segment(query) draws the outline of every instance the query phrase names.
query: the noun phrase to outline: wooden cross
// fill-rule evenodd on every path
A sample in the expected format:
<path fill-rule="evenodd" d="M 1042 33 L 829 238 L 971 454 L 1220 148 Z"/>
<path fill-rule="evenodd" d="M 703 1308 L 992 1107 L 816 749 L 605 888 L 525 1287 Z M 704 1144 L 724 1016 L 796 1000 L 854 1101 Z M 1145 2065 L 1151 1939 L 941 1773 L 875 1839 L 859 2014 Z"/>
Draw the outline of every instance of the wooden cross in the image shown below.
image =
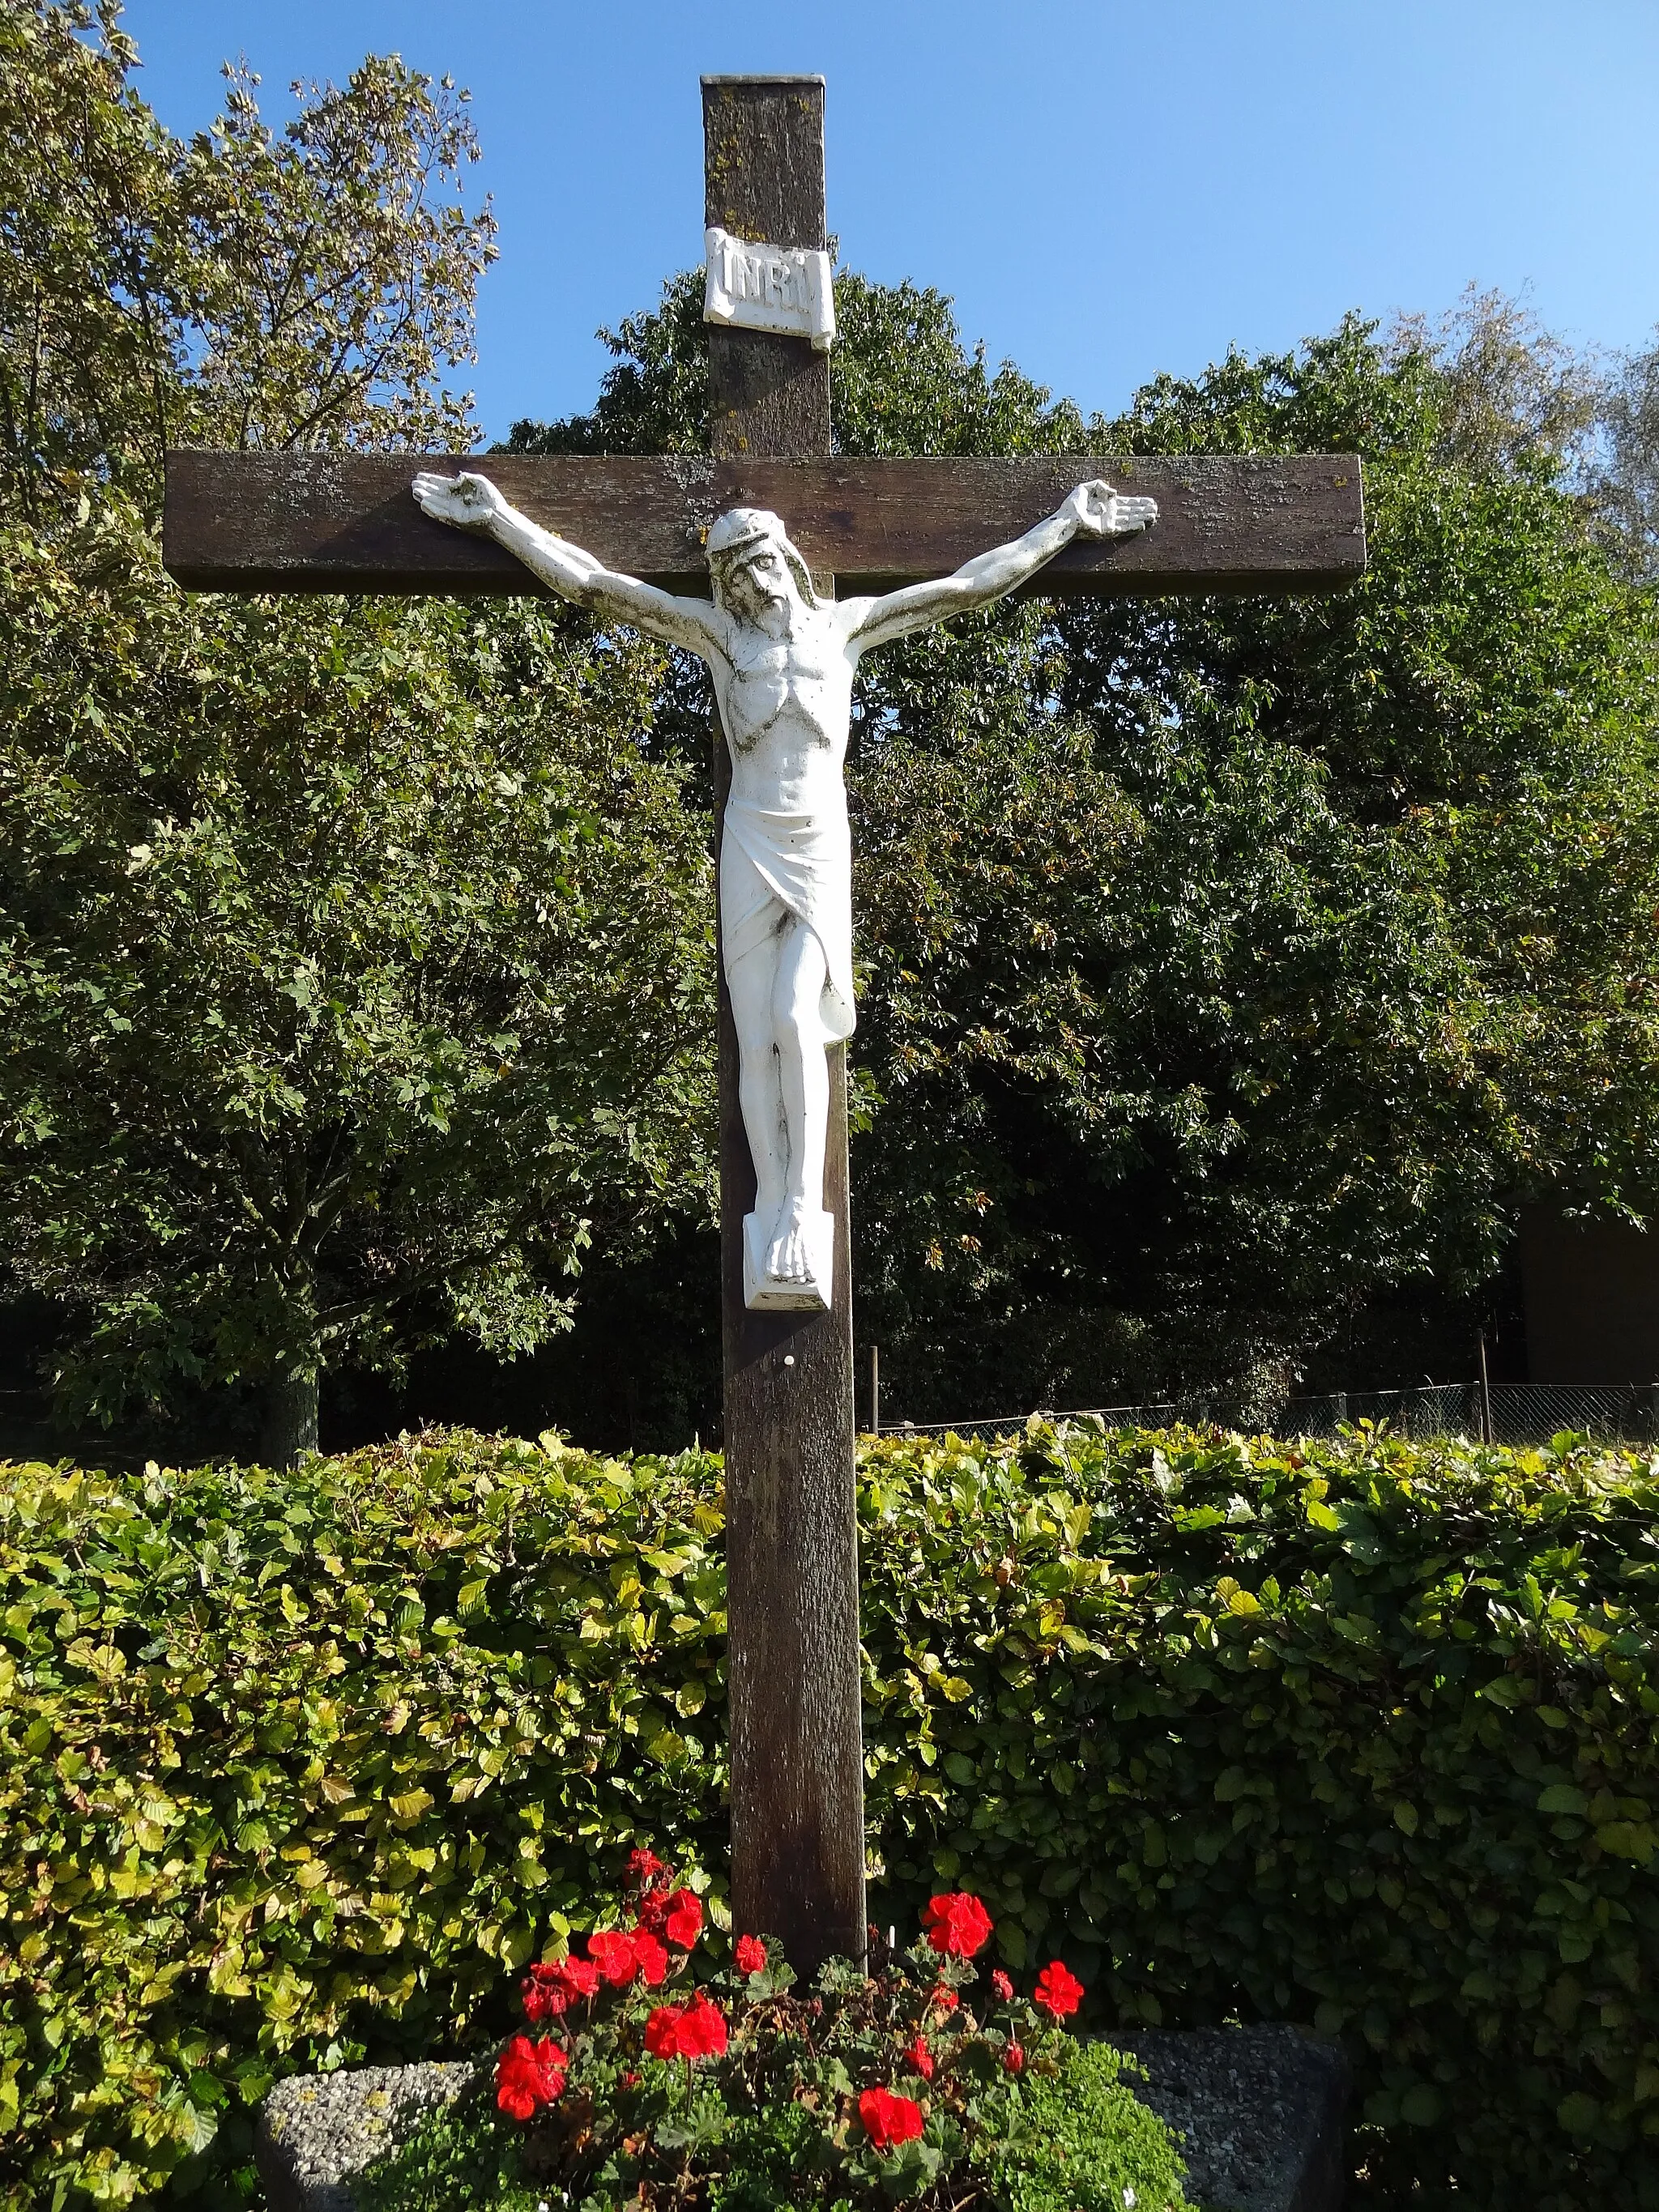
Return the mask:
<path fill-rule="evenodd" d="M 1017 538 L 1085 478 L 1108 475 L 1118 489 L 1157 498 L 1158 526 L 1132 538 L 1074 543 L 1040 573 L 1041 593 L 1322 590 L 1349 583 L 1364 567 L 1360 471 L 1356 457 L 856 460 L 832 454 L 828 357 L 805 337 L 711 326 L 713 456 L 645 459 L 491 457 L 489 473 L 514 506 L 617 569 L 679 592 L 708 592 L 702 538 L 718 514 L 738 506 L 781 514 L 822 587 L 858 594 L 946 574 L 987 547 Z M 756 1180 L 738 1101 L 736 1038 L 721 967 L 719 1046 L 733 1913 L 739 1929 L 779 1936 L 799 1969 L 865 1949 L 865 1862 L 844 1046 L 833 1047 L 831 1123 L 823 1204 L 836 1220 L 833 1304 L 828 1311 L 754 1311 L 744 1305 L 740 1225 L 755 1202 Z M 182 586 L 202 590 L 524 594 L 536 586 L 509 552 L 424 517 L 410 496 L 417 468 L 453 473 L 467 457 L 177 451 L 167 457 L 165 564 Z M 821 250 L 826 242 L 821 77 L 704 78 L 706 222 L 740 239 Z M 720 806 L 730 774 L 725 743 L 716 742 Z"/>

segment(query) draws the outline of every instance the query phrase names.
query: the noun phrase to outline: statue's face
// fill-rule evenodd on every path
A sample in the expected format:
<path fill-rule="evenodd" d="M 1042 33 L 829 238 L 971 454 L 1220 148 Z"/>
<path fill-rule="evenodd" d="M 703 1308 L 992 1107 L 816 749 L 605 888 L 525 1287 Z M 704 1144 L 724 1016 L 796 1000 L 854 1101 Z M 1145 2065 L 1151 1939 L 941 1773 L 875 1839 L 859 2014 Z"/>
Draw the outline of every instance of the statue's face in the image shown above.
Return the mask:
<path fill-rule="evenodd" d="M 769 610 L 799 601 L 799 594 L 793 573 L 779 549 L 769 539 L 762 538 L 744 548 L 724 564 L 719 583 L 724 601 L 740 619 L 757 621 Z"/>

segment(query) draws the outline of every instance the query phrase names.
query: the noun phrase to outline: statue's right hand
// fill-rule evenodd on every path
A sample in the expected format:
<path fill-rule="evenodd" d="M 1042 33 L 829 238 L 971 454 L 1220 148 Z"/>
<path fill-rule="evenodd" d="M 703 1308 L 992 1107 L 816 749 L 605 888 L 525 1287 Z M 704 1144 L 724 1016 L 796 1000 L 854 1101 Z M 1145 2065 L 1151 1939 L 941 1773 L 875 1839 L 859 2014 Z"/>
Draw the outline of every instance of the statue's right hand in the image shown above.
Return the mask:
<path fill-rule="evenodd" d="M 487 531 L 494 520 L 509 512 L 507 503 L 489 478 L 473 472 L 463 472 L 453 477 L 447 477 L 422 471 L 413 478 L 412 493 L 425 514 L 454 526 Z"/>

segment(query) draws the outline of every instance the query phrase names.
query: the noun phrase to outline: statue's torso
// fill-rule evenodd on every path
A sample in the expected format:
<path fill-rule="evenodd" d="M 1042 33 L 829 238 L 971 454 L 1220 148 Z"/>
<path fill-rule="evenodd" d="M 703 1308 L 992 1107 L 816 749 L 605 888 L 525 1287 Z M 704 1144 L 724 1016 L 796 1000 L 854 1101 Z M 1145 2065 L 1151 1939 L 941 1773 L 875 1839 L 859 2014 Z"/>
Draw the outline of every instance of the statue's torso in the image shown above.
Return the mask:
<path fill-rule="evenodd" d="M 811 812 L 842 804 L 841 779 L 848 738 L 854 666 L 847 645 L 831 614 L 804 606 L 794 615 L 789 635 L 780 639 L 744 623 L 730 638 L 726 666 L 714 665 L 716 686 L 732 757 L 733 795 L 763 807 Z"/>

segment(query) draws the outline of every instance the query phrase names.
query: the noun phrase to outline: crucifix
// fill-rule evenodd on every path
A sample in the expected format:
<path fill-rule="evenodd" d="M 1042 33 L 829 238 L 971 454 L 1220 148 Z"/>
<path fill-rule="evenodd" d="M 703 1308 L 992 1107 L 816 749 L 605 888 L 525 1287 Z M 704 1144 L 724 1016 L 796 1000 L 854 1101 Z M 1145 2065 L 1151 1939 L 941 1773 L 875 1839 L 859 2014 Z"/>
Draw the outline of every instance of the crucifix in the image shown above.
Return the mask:
<path fill-rule="evenodd" d="M 177 451 L 168 456 L 164 541 L 168 571 L 188 588 L 241 591 L 517 593 L 544 586 L 701 655 L 715 690 L 721 1219 L 732 1908 L 738 1929 L 780 1936 L 798 1969 L 864 1951 L 866 1926 L 845 1052 L 854 1026 L 850 851 L 842 777 L 854 672 L 862 652 L 1008 592 L 1295 591 L 1336 589 L 1364 567 L 1360 467 L 1356 457 L 856 460 L 832 453 L 829 374 L 835 317 L 825 232 L 821 77 L 704 78 L 707 289 L 714 448 L 710 458 L 470 457 Z"/>

